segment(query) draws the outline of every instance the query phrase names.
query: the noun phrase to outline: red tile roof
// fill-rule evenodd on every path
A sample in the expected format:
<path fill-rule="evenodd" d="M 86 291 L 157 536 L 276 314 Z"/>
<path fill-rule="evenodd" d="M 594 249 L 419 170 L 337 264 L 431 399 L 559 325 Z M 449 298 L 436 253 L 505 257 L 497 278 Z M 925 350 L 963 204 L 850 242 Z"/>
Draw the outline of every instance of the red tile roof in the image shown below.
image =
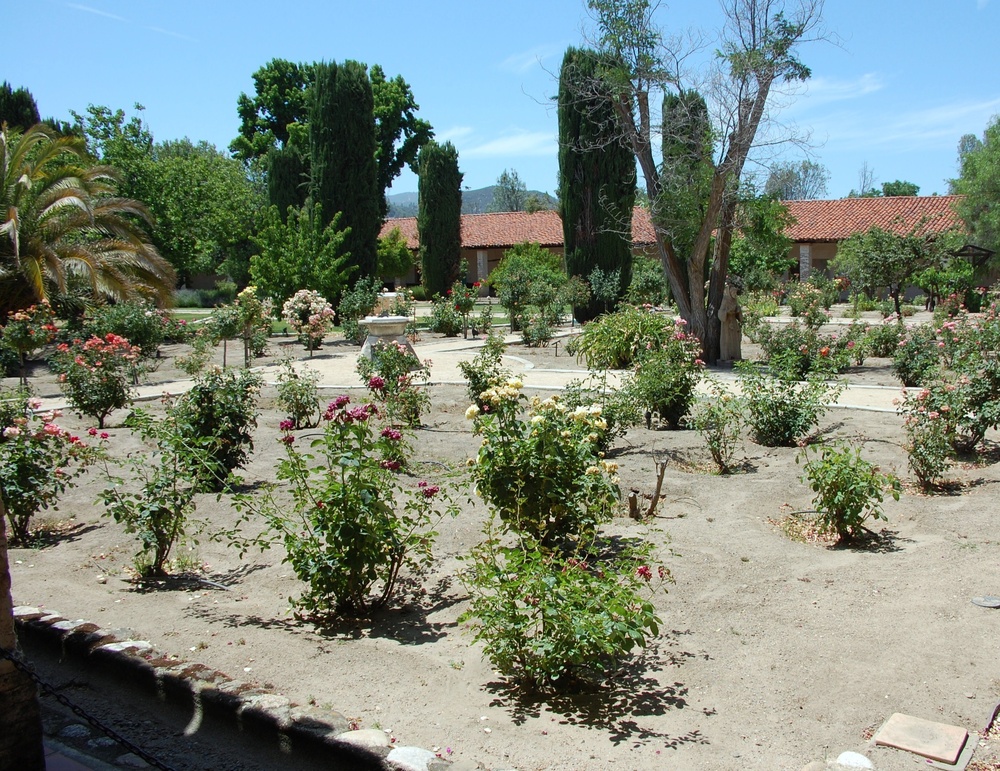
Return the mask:
<path fill-rule="evenodd" d="M 534 242 L 547 247 L 562 247 L 564 242 L 562 223 L 559 213 L 547 210 L 532 213 L 522 212 L 509 212 L 463 215 L 461 227 L 462 248 L 469 249 L 507 248 L 519 243 Z M 416 250 L 419 245 L 416 217 L 388 219 L 383 226 L 379 236 L 384 236 L 394 228 L 399 228 L 407 240 L 408 248 Z M 648 211 L 637 207 L 634 212 L 632 226 L 633 244 L 652 244 L 655 239 Z"/>
<path fill-rule="evenodd" d="M 797 242 L 826 242 L 843 240 L 856 233 L 864 232 L 874 225 L 899 234 L 907 234 L 925 218 L 924 231 L 941 232 L 961 223 L 952 206 L 962 196 L 911 196 L 906 197 L 849 198 L 830 200 L 798 200 L 785 202 L 796 223 L 786 230 L 786 236 Z"/>

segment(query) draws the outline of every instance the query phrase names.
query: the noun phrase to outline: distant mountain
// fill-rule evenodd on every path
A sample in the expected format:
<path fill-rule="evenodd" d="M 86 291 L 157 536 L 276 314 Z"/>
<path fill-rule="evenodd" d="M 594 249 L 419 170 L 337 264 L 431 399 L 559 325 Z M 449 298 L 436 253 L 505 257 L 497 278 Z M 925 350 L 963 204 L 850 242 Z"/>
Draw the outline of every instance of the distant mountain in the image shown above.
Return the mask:
<path fill-rule="evenodd" d="M 494 186 L 489 186 L 475 190 L 462 190 L 462 214 L 486 213 L 493 199 Z M 418 204 L 418 193 L 399 193 L 386 196 L 388 205 L 388 216 L 392 218 L 417 216 Z M 529 196 L 534 195 L 546 203 L 546 208 L 556 208 L 557 200 L 548 194 L 540 191 L 528 191 Z"/>

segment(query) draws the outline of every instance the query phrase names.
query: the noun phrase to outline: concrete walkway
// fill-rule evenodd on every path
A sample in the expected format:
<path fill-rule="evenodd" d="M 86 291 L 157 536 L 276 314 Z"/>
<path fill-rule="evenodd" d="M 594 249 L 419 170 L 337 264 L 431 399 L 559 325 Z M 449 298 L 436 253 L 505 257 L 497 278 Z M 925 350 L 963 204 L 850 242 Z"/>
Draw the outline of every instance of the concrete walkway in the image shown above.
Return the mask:
<path fill-rule="evenodd" d="M 564 353 L 564 337 L 556 337 L 550 345 L 556 347 L 557 354 L 550 366 L 537 366 L 516 354 L 520 347 L 509 348 L 510 353 L 504 357 L 503 364 L 514 375 L 521 379 L 527 389 L 560 390 L 570 381 L 588 378 L 589 372 L 575 357 Z M 471 360 L 486 343 L 483 339 L 435 338 L 418 341 L 413 347 L 420 358 L 431 362 L 430 384 L 466 385 L 458 366 L 459 362 Z M 312 357 L 299 361 L 298 366 L 311 368 L 319 373 L 319 382 L 324 391 L 362 387 L 356 371 L 357 353 L 349 349 L 326 353 L 322 349 Z M 849 385 L 831 406 L 885 412 L 897 412 L 893 402 L 902 397 L 902 388 L 864 385 Z M 180 394 L 192 388 L 193 380 L 186 379 L 151 385 L 142 385 L 136 389 L 138 402 L 160 399 L 165 393 Z M 738 379 L 732 370 L 709 368 L 709 376 L 738 392 Z M 279 365 L 269 365 L 257 369 L 269 384 L 275 384 Z M 68 408 L 63 398 L 53 397 L 43 400 L 43 409 Z M 623 371 L 610 371 L 608 377 L 608 386 L 618 387 Z M 505 337 L 508 343 L 520 342 L 520 336 L 516 334 Z M 702 382 L 699 387 L 700 392 L 708 393 L 707 383 Z"/>

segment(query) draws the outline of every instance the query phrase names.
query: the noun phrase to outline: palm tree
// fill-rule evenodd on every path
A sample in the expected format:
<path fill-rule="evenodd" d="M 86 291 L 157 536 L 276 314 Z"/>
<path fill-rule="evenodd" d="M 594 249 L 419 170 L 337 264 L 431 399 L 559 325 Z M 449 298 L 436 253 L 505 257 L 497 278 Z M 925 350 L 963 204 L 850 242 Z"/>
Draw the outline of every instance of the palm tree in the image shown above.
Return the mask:
<path fill-rule="evenodd" d="M 51 292 L 66 293 L 67 278 L 80 277 L 94 296 L 123 300 L 148 299 L 160 306 L 169 305 L 177 278 L 174 270 L 149 241 L 142 225 L 151 225 L 151 218 L 142 202 L 115 196 L 116 173 L 111 167 L 88 164 L 84 140 L 75 136 L 59 137 L 45 124 L 37 124 L 20 135 L 8 133 L 6 126 L 0 127 L 0 320 L 9 312 L 48 298 Z"/>

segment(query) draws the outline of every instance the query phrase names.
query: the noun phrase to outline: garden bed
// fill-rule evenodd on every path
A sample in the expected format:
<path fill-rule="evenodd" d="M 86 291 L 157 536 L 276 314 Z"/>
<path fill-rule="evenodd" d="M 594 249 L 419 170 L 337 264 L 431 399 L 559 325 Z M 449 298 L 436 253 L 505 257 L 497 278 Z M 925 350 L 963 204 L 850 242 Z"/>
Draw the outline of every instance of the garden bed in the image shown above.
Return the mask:
<path fill-rule="evenodd" d="M 371 622 L 341 622 L 324 629 L 293 619 L 286 600 L 302 589 L 278 551 L 239 553 L 208 536 L 232 526 L 237 517 L 226 497 L 200 496 L 196 517 L 206 524 L 198 543 L 183 546 L 177 577 L 138 583 L 130 568 L 135 543 L 94 503 L 102 479 L 93 469 L 48 518 L 50 531 L 31 548 L 11 550 L 15 604 L 50 607 L 109 629 L 128 628 L 156 647 L 244 680 L 266 682 L 296 703 L 332 707 L 365 727 L 387 730 L 402 743 L 438 749 L 447 757 L 483 762 L 489 768 L 586 770 L 607 768 L 800 769 L 808 762 L 852 750 L 866 751 L 880 769 L 911 769 L 914 759 L 902 753 L 866 745 L 870 730 L 896 711 L 977 730 L 1000 694 L 1000 613 L 973 606 L 972 596 L 1000 593 L 1000 531 L 996 516 L 1000 473 L 995 432 L 989 433 L 986 459 L 952 467 L 949 492 L 927 496 L 908 483 L 900 500 L 885 503 L 888 522 L 874 522 L 872 536 L 853 548 L 790 539 L 780 524 L 789 514 L 810 510 L 812 493 L 801 481 L 796 448 L 764 448 L 746 440 L 741 474 L 716 476 L 703 441 L 695 431 L 656 431 L 639 427 L 617 441 L 609 456 L 619 464 L 623 490 L 653 491 L 655 458 L 670 461 L 656 518 L 642 524 L 619 516 L 607 528 L 611 534 L 649 537 L 677 581 L 654 600 L 664 625 L 658 638 L 600 690 L 568 696 L 525 696 L 496 675 L 458 619 L 468 602 L 459 574 L 487 519 L 484 505 L 473 498 L 457 518 L 440 523 L 433 567 L 422 581 Z M 469 402 L 461 386 L 431 387 L 431 410 L 414 436 L 417 476 L 445 486 L 447 471 L 461 467 L 480 445 L 464 415 Z M 894 414 L 836 410 L 821 420 L 821 437 L 855 439 L 881 468 L 908 479 L 902 419 Z M 274 389 L 264 388 L 253 458 L 244 473 L 248 486 L 272 479 L 281 449 Z M 116 454 L 139 449 L 118 410 L 109 418 L 109 449 Z M 848 377 L 873 385 L 896 385 L 881 372 L 886 362 L 874 360 Z M 182 349 L 166 345 L 154 382 L 180 377 L 171 361 Z M 557 369 L 565 360 L 551 349 L 509 352 Z M 36 367 L 30 381 L 42 396 L 59 392 L 54 377 Z M 66 414 L 61 422 L 78 432 L 91 424 Z M 999 757 L 993 744 L 976 759 Z M 286 346 L 275 340 L 272 363 Z M 233 345 L 229 363 L 240 361 Z"/>

